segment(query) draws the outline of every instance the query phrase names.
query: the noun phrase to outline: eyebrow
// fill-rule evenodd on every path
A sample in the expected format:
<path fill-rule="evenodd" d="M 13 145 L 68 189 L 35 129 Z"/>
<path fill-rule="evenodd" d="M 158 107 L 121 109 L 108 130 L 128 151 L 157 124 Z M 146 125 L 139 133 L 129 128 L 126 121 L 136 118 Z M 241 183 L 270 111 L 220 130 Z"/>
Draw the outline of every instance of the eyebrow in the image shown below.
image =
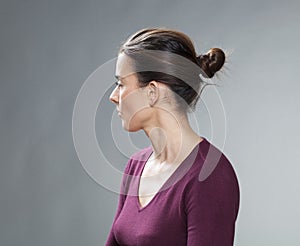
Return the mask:
<path fill-rule="evenodd" d="M 115 78 L 119 80 L 124 79 L 124 78 L 118 75 L 115 75 Z"/>

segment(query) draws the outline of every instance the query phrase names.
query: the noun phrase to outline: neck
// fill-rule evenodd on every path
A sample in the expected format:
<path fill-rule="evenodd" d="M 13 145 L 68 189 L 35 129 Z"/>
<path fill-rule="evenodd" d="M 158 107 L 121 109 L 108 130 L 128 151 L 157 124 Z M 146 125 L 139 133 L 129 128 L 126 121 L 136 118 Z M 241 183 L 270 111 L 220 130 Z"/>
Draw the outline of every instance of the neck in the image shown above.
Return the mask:
<path fill-rule="evenodd" d="M 173 164 L 181 161 L 181 159 L 186 153 L 190 152 L 195 145 L 200 142 L 201 138 L 194 132 L 190 125 L 186 114 L 172 114 L 168 112 L 157 115 L 153 117 L 151 123 L 143 129 L 145 133 L 149 138 L 152 144 L 153 152 L 152 159 L 154 159 L 159 163 L 169 163 Z"/>

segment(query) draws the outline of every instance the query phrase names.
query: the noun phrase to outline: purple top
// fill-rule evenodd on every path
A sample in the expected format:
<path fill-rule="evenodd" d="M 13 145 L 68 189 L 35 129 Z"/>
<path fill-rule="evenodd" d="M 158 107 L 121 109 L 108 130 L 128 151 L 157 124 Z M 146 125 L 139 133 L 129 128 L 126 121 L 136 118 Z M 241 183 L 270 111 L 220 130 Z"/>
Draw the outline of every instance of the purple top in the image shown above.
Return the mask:
<path fill-rule="evenodd" d="M 120 245 L 133 246 L 218 246 L 232 246 L 234 242 L 235 224 L 239 209 L 239 201 L 240 197 L 238 179 L 231 164 L 224 154 L 202 136 L 203 140 L 197 144 L 188 156 L 166 181 L 160 190 L 146 206 L 140 207 L 138 196 L 139 179 L 145 164 L 153 151 L 152 146 L 147 147 L 132 155 L 126 166 L 123 177 L 119 202 L 115 217 L 105 245 L 110 246 Z"/>

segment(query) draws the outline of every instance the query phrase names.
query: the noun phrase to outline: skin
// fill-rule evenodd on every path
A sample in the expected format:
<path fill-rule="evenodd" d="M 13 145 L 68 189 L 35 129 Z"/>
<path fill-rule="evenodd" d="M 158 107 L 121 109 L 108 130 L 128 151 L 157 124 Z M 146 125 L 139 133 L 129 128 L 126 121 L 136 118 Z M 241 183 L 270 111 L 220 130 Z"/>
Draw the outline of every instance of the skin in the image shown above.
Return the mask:
<path fill-rule="evenodd" d="M 132 132 L 143 130 L 152 143 L 153 151 L 145 166 L 141 177 L 139 189 L 139 195 L 140 205 L 144 206 L 152 199 L 155 194 L 167 179 L 190 153 L 197 144 L 203 140 L 199 135 L 197 135 L 191 127 L 186 113 L 178 111 L 175 106 L 176 104 L 174 94 L 168 87 L 162 83 L 155 81 L 151 81 L 147 87 L 141 88 L 138 85 L 138 80 L 136 74 L 131 70 L 130 60 L 124 53 L 119 54 L 116 66 L 116 75 L 119 79 L 118 84 L 110 96 L 110 101 L 115 104 L 122 122 L 122 125 L 125 130 Z"/>

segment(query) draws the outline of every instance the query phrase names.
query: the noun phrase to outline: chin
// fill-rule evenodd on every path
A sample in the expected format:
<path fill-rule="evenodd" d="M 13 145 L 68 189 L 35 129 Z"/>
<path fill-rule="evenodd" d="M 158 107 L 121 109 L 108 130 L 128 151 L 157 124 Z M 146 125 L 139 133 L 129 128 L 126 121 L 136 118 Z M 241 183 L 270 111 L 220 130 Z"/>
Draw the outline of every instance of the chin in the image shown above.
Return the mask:
<path fill-rule="evenodd" d="M 124 129 L 129 132 L 136 132 L 140 130 L 141 130 L 141 128 L 133 127 L 125 127 L 123 126 Z"/>
<path fill-rule="evenodd" d="M 122 119 L 122 125 L 124 129 L 125 130 L 129 132 L 136 132 L 142 129 L 141 128 L 141 127 L 137 125 L 133 124 L 128 124 L 126 121 L 125 123 Z"/>

